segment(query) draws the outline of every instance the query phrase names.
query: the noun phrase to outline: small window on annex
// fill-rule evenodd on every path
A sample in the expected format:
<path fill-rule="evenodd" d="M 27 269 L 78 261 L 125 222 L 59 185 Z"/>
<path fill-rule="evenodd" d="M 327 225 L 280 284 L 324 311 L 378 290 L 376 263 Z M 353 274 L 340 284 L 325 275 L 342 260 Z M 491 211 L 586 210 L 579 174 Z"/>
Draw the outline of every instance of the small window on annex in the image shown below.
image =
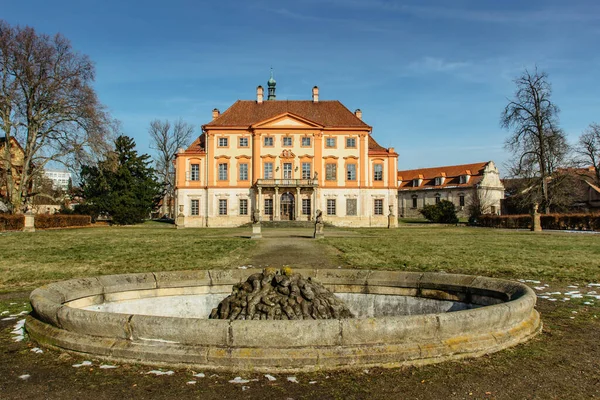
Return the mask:
<path fill-rule="evenodd" d="M 247 147 L 249 146 L 249 142 L 247 137 L 240 137 L 239 140 L 239 147 Z"/>
<path fill-rule="evenodd" d="M 224 137 L 220 137 L 218 140 L 218 147 L 228 147 L 228 138 Z"/>
<path fill-rule="evenodd" d="M 273 137 L 264 137 L 264 141 L 263 142 L 265 147 L 273 147 L 274 144 Z"/>
<path fill-rule="evenodd" d="M 302 179 L 311 179 L 311 163 L 309 162 L 302 162 Z"/>
<path fill-rule="evenodd" d="M 374 199 L 374 215 L 383 215 L 383 199 Z"/>
<path fill-rule="evenodd" d="M 219 215 L 227 215 L 227 200 L 225 199 L 219 199 Z"/>
<path fill-rule="evenodd" d="M 287 137 L 283 137 L 283 146 L 292 146 L 292 137 L 291 137 L 285 136 Z"/>
<path fill-rule="evenodd" d="M 309 198 L 305 198 L 303 199 L 302 200 L 302 214 L 305 215 L 311 215 L 311 199 Z"/>
<path fill-rule="evenodd" d="M 356 148 L 356 138 L 346 138 L 346 148 Z"/>
<path fill-rule="evenodd" d="M 330 181 L 334 181 L 337 180 L 337 164 L 335 164 L 329 163 L 331 164 L 326 164 L 326 175 L 325 179 Z"/>
<path fill-rule="evenodd" d="M 327 215 L 336 215 L 336 199 L 327 199 Z"/>
<path fill-rule="evenodd" d="M 346 215 L 349 216 L 356 216 L 357 214 L 357 199 L 346 199 Z"/>
<path fill-rule="evenodd" d="M 228 164 L 224 163 L 220 163 L 219 165 L 218 163 L 218 179 L 222 181 L 224 181 L 228 180 Z"/>
<path fill-rule="evenodd" d="M 191 164 L 191 168 L 190 179 L 192 181 L 199 181 L 200 172 L 200 165 L 198 164 Z"/>
<path fill-rule="evenodd" d="M 440 203 L 441 199 L 441 195 L 439 193 L 435 195 L 435 202 L 436 204 Z"/>
<path fill-rule="evenodd" d="M 265 215 L 273 215 L 273 199 L 264 199 L 264 211 Z"/>
<path fill-rule="evenodd" d="M 336 146 L 336 138 L 332 137 L 328 137 L 326 138 L 326 142 L 325 144 L 327 148 L 335 148 Z"/>
<path fill-rule="evenodd" d="M 459 206 L 464 207 L 465 205 L 465 198 L 464 194 L 460 194 L 459 197 Z"/>
<path fill-rule="evenodd" d="M 307 136 L 303 136 L 301 140 L 301 146 L 304 147 L 310 147 L 311 145 L 311 138 Z"/>
<path fill-rule="evenodd" d="M 418 204 L 418 198 L 417 196 L 413 196 L 412 199 L 412 208 L 417 208 Z"/>
<path fill-rule="evenodd" d="M 248 215 L 248 199 L 240 199 L 239 202 L 239 214 L 242 215 Z"/>
<path fill-rule="evenodd" d="M 191 202 L 191 211 L 190 215 L 193 216 L 198 216 L 199 214 L 199 200 L 197 199 L 192 199 Z"/>
<path fill-rule="evenodd" d="M 356 164 L 347 164 L 346 169 L 347 167 L 347 174 L 346 179 L 349 181 L 356 181 Z"/>
<path fill-rule="evenodd" d="M 374 181 L 383 181 L 383 165 L 381 164 L 374 164 Z"/>

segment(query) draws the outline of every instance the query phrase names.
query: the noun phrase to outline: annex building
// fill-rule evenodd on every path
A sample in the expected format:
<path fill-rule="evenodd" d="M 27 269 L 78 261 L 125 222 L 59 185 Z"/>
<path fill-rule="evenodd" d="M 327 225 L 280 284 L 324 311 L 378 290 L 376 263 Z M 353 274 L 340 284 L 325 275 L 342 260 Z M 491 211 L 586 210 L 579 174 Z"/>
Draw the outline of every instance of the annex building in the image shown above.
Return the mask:
<path fill-rule="evenodd" d="M 499 214 L 501 209 L 501 201 L 504 197 L 504 186 L 500 179 L 499 172 L 492 160 L 487 162 L 398 171 L 398 200 L 399 206 L 398 213 L 403 218 L 422 217 L 419 211 L 426 205 L 436 204 L 442 200 L 452 201 L 456 207 L 458 217 L 469 217 L 469 207 L 476 207 L 484 214 Z"/>
<path fill-rule="evenodd" d="M 352 112 L 337 100 L 320 101 L 318 87 L 312 88 L 312 100 L 276 100 L 276 83 L 272 76 L 268 82 L 268 94 L 265 100 L 263 86 L 257 87 L 255 100 L 239 100 L 222 113 L 218 109 L 213 110 L 213 120 L 202 126 L 202 134 L 186 149 L 181 149 L 176 156 L 176 196 L 178 219 L 184 227 L 212 227 L 237 226 L 250 222 L 252 211 L 257 208 L 263 221 L 297 220 L 302 221 L 314 220 L 316 210 L 322 210 L 324 222 L 340 226 L 387 226 L 390 212 L 397 209 L 397 154 L 394 149 L 381 147 L 372 136 L 372 127 L 363 121 L 361 110 Z"/>

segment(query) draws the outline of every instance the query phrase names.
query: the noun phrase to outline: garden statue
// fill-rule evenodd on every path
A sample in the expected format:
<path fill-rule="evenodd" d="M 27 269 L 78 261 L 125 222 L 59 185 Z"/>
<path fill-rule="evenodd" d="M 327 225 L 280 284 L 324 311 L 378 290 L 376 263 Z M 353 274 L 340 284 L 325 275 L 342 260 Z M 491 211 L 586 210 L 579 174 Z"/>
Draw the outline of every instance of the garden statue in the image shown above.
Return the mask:
<path fill-rule="evenodd" d="M 324 237 L 323 228 L 324 224 L 323 223 L 322 211 L 320 210 L 316 210 L 315 227 L 314 235 L 313 238 L 318 239 L 322 238 Z"/>

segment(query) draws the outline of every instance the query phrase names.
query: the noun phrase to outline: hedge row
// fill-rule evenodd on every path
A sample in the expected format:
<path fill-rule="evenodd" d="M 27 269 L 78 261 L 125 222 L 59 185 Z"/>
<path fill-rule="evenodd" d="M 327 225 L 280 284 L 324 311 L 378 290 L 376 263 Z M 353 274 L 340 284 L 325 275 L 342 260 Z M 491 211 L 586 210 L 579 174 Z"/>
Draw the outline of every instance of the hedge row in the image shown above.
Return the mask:
<path fill-rule="evenodd" d="M 542 229 L 563 230 L 600 230 L 600 214 L 543 214 L 540 216 Z M 517 229 L 530 229 L 532 216 L 526 214 L 524 215 L 481 215 L 478 220 L 478 225 L 485 227 Z"/>
<path fill-rule="evenodd" d="M 91 217 L 86 215 L 70 215 L 56 214 L 52 215 L 40 214 L 35 216 L 35 229 L 61 228 L 68 227 L 87 226 L 91 224 Z"/>
<path fill-rule="evenodd" d="M 17 215 L 7 214 L 0 214 L 0 231 L 18 230 L 22 230 L 24 226 L 24 214 Z"/>

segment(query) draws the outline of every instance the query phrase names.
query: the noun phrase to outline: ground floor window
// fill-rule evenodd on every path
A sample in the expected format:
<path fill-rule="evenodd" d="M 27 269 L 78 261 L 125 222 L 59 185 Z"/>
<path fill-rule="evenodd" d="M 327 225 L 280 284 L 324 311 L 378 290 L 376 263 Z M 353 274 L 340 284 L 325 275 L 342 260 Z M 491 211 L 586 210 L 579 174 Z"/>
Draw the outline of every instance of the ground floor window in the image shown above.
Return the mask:
<path fill-rule="evenodd" d="M 311 199 L 309 198 L 307 199 L 302 199 L 302 214 L 305 215 L 310 215 L 311 213 Z"/>
<path fill-rule="evenodd" d="M 336 200 L 334 199 L 327 199 L 327 215 L 336 215 Z"/>
<path fill-rule="evenodd" d="M 192 199 L 191 202 L 191 215 L 194 216 L 198 216 L 199 214 L 199 200 L 195 199 Z"/>
<path fill-rule="evenodd" d="M 242 215 L 248 215 L 248 199 L 240 199 L 239 204 L 239 214 Z"/>
<path fill-rule="evenodd" d="M 459 205 L 462 207 L 466 206 L 465 205 L 465 197 L 464 195 L 460 195 L 459 198 Z"/>
<path fill-rule="evenodd" d="M 225 199 L 219 199 L 219 215 L 227 215 L 227 200 Z"/>
<path fill-rule="evenodd" d="M 273 199 L 264 199 L 264 211 L 265 215 L 273 215 Z"/>
<path fill-rule="evenodd" d="M 374 215 L 383 215 L 383 199 L 374 199 Z"/>
<path fill-rule="evenodd" d="M 417 204 L 418 199 L 415 195 L 413 198 L 412 196 L 412 208 L 417 208 L 418 205 Z"/>
<path fill-rule="evenodd" d="M 441 198 L 440 194 L 436 194 L 435 197 L 435 204 L 436 204 L 440 203 L 441 199 Z"/>
<path fill-rule="evenodd" d="M 356 216 L 357 214 L 357 199 L 346 199 L 346 215 L 349 216 Z"/>

